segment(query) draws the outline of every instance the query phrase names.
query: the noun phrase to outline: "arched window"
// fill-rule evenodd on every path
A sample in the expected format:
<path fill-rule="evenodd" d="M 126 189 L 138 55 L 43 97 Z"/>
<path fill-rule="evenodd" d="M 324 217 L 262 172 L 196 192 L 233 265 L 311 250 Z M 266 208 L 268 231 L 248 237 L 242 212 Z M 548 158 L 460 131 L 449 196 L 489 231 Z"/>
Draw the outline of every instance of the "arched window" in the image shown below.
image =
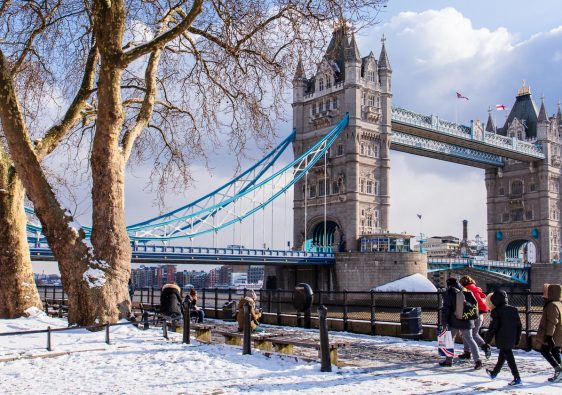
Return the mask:
<path fill-rule="evenodd" d="M 365 154 L 365 147 L 364 143 L 361 143 L 360 146 L 360 154 L 363 155 Z"/>
<path fill-rule="evenodd" d="M 514 195 L 518 196 L 523 194 L 523 185 L 522 181 L 518 180 L 514 181 L 513 181 L 511 185 L 511 194 Z"/>
<path fill-rule="evenodd" d="M 323 91 L 324 89 L 324 82 L 323 78 L 320 78 L 319 81 L 318 85 L 319 87 L 319 91 Z"/>
<path fill-rule="evenodd" d="M 331 76 L 327 75 L 329 76 L 326 76 L 326 87 L 327 89 L 331 88 L 332 84 L 332 80 Z"/>

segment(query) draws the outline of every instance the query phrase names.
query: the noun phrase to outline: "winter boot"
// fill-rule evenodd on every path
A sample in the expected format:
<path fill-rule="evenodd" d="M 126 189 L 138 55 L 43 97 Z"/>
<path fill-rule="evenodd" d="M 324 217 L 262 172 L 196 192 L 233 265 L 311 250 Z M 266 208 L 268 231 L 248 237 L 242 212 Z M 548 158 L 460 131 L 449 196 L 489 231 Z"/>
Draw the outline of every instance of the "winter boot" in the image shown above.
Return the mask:
<path fill-rule="evenodd" d="M 444 360 L 439 362 L 439 365 L 445 367 L 451 367 L 453 365 L 452 361 L 453 360 L 448 358 Z"/>
<path fill-rule="evenodd" d="M 479 370 L 483 368 L 482 362 L 483 361 L 479 360 L 475 362 L 474 370 Z"/>
<path fill-rule="evenodd" d="M 467 351 L 465 351 L 457 357 L 460 359 L 470 359 L 471 357 L 471 353 Z"/>
<path fill-rule="evenodd" d="M 549 378 L 548 381 L 551 382 L 558 382 L 562 380 L 562 367 L 556 367 L 555 370 L 553 377 Z"/>
<path fill-rule="evenodd" d="M 491 346 L 489 344 L 485 344 L 483 345 L 482 345 L 481 349 L 484 351 L 486 359 L 489 359 L 491 356 Z"/>
<path fill-rule="evenodd" d="M 497 377 L 497 373 L 492 370 L 488 369 L 486 369 L 486 372 L 491 379 L 495 379 Z"/>
<path fill-rule="evenodd" d="M 510 386 L 514 386 L 521 385 L 522 383 L 521 379 L 518 377 L 516 378 L 515 378 L 509 383 L 507 384 Z"/>

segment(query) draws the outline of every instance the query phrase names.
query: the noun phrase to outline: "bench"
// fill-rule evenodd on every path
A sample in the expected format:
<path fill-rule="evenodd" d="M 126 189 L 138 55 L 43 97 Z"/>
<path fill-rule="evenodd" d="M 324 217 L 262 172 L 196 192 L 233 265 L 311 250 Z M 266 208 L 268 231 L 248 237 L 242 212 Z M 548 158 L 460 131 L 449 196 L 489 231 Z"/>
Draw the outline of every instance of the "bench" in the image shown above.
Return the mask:
<path fill-rule="evenodd" d="M 273 351 L 273 346 L 271 340 L 273 338 L 283 336 L 283 334 L 273 334 L 251 333 L 251 339 L 255 348 L 266 351 Z M 225 340 L 225 344 L 231 345 L 242 346 L 243 340 L 243 332 L 233 331 L 219 330 L 214 332 L 223 336 Z"/>
<path fill-rule="evenodd" d="M 278 352 L 286 354 L 294 354 L 294 347 L 311 348 L 317 349 L 320 355 L 320 342 L 309 341 L 301 339 L 293 339 L 285 337 L 281 338 L 271 339 L 272 344 Z M 349 344 L 345 342 L 330 342 L 329 346 L 330 360 L 332 364 L 337 365 L 338 361 L 338 349 L 344 347 Z"/>
<path fill-rule="evenodd" d="M 195 330 L 196 336 L 195 336 L 198 341 L 206 343 L 211 343 L 211 337 L 212 331 L 215 327 L 216 326 L 200 323 L 191 323 L 190 328 Z M 182 330 L 183 332 L 183 327 Z"/>

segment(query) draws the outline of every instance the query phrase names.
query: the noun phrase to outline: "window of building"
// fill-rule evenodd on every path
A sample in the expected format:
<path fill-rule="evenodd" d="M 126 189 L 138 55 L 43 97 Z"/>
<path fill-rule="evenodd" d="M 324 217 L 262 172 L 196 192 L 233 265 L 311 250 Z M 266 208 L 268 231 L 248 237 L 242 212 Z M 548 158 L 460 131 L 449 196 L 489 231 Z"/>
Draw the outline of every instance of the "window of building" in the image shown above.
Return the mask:
<path fill-rule="evenodd" d="M 318 83 L 319 89 L 319 91 L 323 91 L 324 89 L 324 82 L 323 78 L 320 78 Z"/>
<path fill-rule="evenodd" d="M 371 180 L 367 180 L 366 183 L 366 193 L 369 194 L 373 194 L 373 181 Z"/>
<path fill-rule="evenodd" d="M 380 145 L 379 143 L 375 143 L 374 146 L 374 157 L 377 158 L 379 157 L 380 151 Z"/>
<path fill-rule="evenodd" d="M 534 183 L 530 185 L 530 191 L 532 192 L 536 191 L 536 186 Z"/>
<path fill-rule="evenodd" d="M 309 198 L 315 198 L 316 196 L 316 185 L 310 185 L 309 188 Z"/>
<path fill-rule="evenodd" d="M 374 224 L 375 228 L 379 228 L 379 212 L 380 211 L 376 210 L 374 212 Z"/>
<path fill-rule="evenodd" d="M 337 156 L 343 156 L 344 154 L 344 148 L 343 144 L 338 144 L 337 149 Z"/>
<path fill-rule="evenodd" d="M 332 100 L 332 107 L 333 109 L 337 109 L 338 107 L 338 101 L 337 97 L 334 97 Z"/>
<path fill-rule="evenodd" d="M 324 110 L 324 103 L 322 100 L 319 104 L 319 112 L 323 112 Z"/>
<path fill-rule="evenodd" d="M 498 192 L 500 196 L 506 195 L 505 194 L 504 188 L 499 188 L 499 192 Z"/>
<path fill-rule="evenodd" d="M 373 143 L 370 143 L 368 146 L 368 156 L 370 157 L 374 157 L 374 147 Z"/>
<path fill-rule="evenodd" d="M 371 215 L 368 215 L 367 218 L 367 227 L 370 231 L 373 225 L 373 220 Z"/>
<path fill-rule="evenodd" d="M 363 93 L 362 96 L 362 105 L 366 105 L 367 98 L 367 94 L 365 93 Z"/>
<path fill-rule="evenodd" d="M 365 154 L 365 145 L 366 144 L 362 143 L 360 145 L 360 154 L 363 155 Z"/>
<path fill-rule="evenodd" d="M 367 73 L 368 80 L 371 82 L 376 82 L 376 75 L 375 71 L 369 70 Z"/>
<path fill-rule="evenodd" d="M 508 222 L 509 220 L 509 213 L 503 213 L 502 220 L 502 222 Z"/>
<path fill-rule="evenodd" d="M 327 89 L 331 88 L 332 84 L 332 78 L 330 76 L 326 76 L 326 87 Z"/>
<path fill-rule="evenodd" d="M 533 211 L 531 210 L 527 210 L 525 216 L 526 214 L 526 220 L 532 220 L 533 218 Z"/>
<path fill-rule="evenodd" d="M 373 194 L 375 195 L 379 195 L 380 191 L 379 181 L 374 181 L 374 189 Z"/>
<path fill-rule="evenodd" d="M 322 197 L 326 195 L 328 192 L 326 189 L 326 180 L 320 180 L 319 183 L 318 188 L 319 186 L 318 192 L 318 196 Z"/>
<path fill-rule="evenodd" d="M 333 180 L 331 185 L 332 185 L 331 193 L 334 194 L 339 194 L 339 186 L 337 180 Z"/>
<path fill-rule="evenodd" d="M 375 96 L 373 95 L 369 95 L 368 98 L 368 105 L 372 107 L 376 106 L 375 105 Z"/>
<path fill-rule="evenodd" d="M 511 217 L 512 221 L 523 221 L 523 209 L 516 209 L 511 211 Z"/>
<path fill-rule="evenodd" d="M 361 178 L 360 181 L 360 193 L 365 193 L 365 179 Z"/>
<path fill-rule="evenodd" d="M 518 180 L 515 181 L 511 183 L 511 194 L 514 195 L 518 195 L 516 196 L 522 195 L 523 191 L 523 185 L 522 181 Z"/>
<path fill-rule="evenodd" d="M 312 113 L 313 115 L 316 114 L 316 103 L 313 103 L 312 106 Z"/>

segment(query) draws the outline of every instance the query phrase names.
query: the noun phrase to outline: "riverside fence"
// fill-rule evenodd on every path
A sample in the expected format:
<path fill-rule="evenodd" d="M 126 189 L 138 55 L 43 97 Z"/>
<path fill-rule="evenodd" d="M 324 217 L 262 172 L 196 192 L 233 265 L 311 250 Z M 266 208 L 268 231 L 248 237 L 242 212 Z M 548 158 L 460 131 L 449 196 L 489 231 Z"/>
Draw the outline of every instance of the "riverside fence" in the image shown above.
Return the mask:
<path fill-rule="evenodd" d="M 371 324 L 371 333 L 376 334 L 376 323 L 400 323 L 400 314 L 405 307 L 422 307 L 422 325 L 439 328 L 442 326 L 441 317 L 442 302 L 444 290 L 436 292 L 387 292 L 369 291 L 365 292 L 349 291 L 314 291 L 311 317 L 317 319 L 317 308 L 322 305 L 328 307 L 328 321 L 340 321 L 344 331 L 352 330 L 352 321 Z M 263 313 L 272 318 L 274 322 L 280 325 L 286 322 L 283 317 L 295 317 L 297 325 L 302 324 L 303 320 L 302 313 L 297 311 L 293 305 L 293 290 L 262 290 L 255 290 L 257 297 L 257 305 L 263 309 Z M 543 302 L 542 293 L 507 291 L 510 304 L 519 310 L 524 332 L 530 334 L 537 330 L 542 312 Z M 245 293 L 245 289 L 223 288 L 198 288 L 198 305 L 204 308 L 208 317 L 219 318 L 232 318 L 222 314 L 223 308 L 228 302 L 240 300 Z M 48 311 L 52 314 L 64 315 L 68 299 L 61 286 L 38 286 L 41 297 Z M 159 310 L 160 288 L 136 288 L 132 302 L 143 305 L 145 309 Z M 490 317 L 487 313 L 483 327 L 488 328 Z"/>

